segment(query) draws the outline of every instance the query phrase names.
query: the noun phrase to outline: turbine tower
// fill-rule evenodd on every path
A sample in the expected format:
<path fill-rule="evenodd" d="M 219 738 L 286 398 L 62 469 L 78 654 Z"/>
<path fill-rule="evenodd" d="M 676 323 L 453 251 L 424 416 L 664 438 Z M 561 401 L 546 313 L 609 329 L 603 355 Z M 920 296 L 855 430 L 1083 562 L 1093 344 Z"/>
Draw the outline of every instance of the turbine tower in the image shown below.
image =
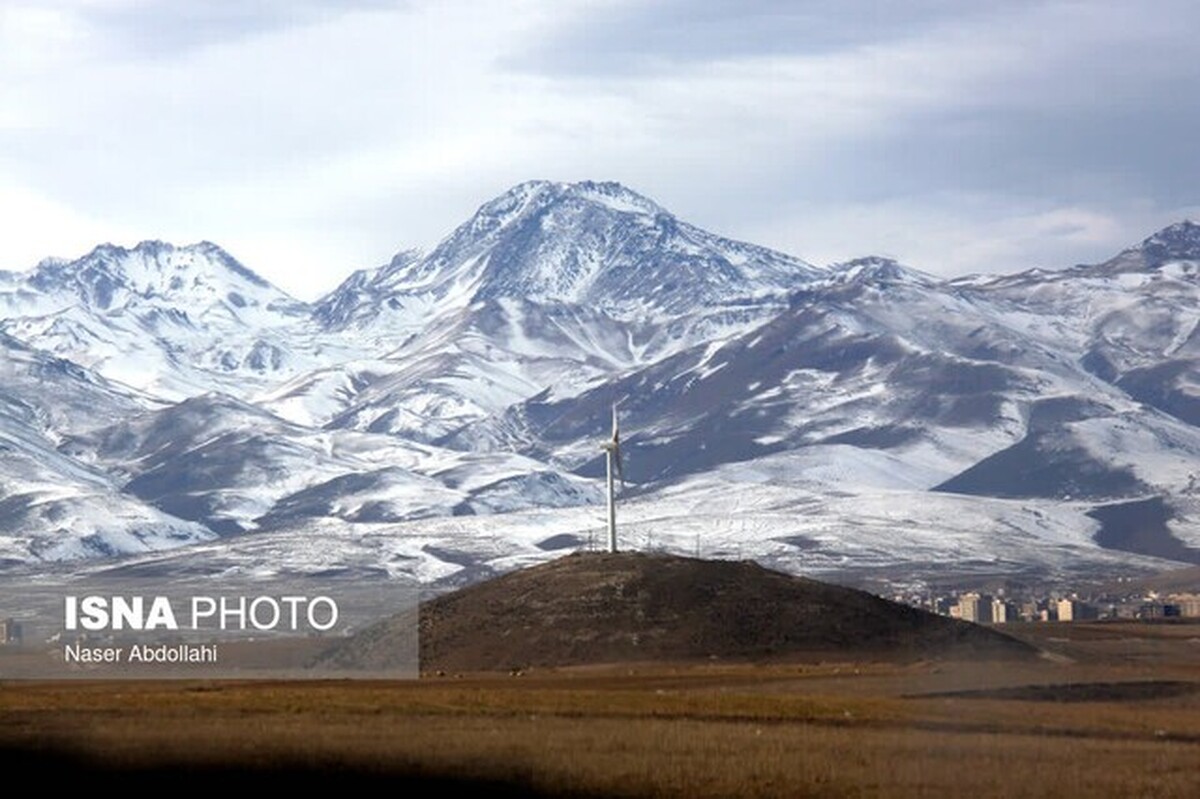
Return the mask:
<path fill-rule="evenodd" d="M 617 553 L 614 473 L 624 486 L 622 469 L 617 410 L 615 403 L 612 407 L 612 433 L 611 438 L 601 444 L 601 449 L 606 453 L 607 479 L 607 500 L 608 552 Z"/>

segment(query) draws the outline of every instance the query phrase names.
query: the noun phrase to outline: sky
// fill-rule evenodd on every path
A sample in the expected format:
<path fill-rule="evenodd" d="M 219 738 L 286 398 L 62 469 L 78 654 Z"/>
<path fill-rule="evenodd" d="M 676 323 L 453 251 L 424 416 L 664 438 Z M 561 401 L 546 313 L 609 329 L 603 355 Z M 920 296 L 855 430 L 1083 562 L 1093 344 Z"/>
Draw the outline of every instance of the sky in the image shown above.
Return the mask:
<path fill-rule="evenodd" d="M 1189 0 L 979 3 L 956 0 L 814 0 L 719 2 L 711 0 L 438 0 L 3 0 L 0 4 L 0 269 L 25 270 L 47 256 L 77 258 L 99 243 L 214 241 L 258 273 L 304 300 L 332 290 L 351 270 L 379 266 L 401 249 L 432 247 L 485 202 L 523 180 L 617 180 L 685 219 L 717 234 L 770 246 L 821 265 L 875 253 L 944 276 L 1097 262 L 1182 218 L 1200 218 L 1200 60 L 1194 49 L 1200 6 Z"/>

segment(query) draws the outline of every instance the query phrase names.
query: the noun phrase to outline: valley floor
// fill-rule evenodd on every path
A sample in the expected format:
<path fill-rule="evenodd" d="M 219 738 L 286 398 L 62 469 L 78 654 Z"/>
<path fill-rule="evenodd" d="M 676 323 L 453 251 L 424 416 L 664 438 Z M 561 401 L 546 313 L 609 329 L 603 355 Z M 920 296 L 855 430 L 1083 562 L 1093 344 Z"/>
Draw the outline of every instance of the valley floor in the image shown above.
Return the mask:
<path fill-rule="evenodd" d="M 747 796 L 1200 796 L 1200 625 L 1078 624 L 1026 626 L 1017 632 L 1050 651 L 1039 663 L 941 663 L 645 664 L 494 675 L 431 674 L 411 682 L 173 682 L 7 683 L 0 685 L 0 750 L 5 767 L 114 780 L 111 785 L 213 788 L 233 782 L 277 787 L 296 779 L 319 791 L 362 787 L 485 788 L 494 795 Z"/>

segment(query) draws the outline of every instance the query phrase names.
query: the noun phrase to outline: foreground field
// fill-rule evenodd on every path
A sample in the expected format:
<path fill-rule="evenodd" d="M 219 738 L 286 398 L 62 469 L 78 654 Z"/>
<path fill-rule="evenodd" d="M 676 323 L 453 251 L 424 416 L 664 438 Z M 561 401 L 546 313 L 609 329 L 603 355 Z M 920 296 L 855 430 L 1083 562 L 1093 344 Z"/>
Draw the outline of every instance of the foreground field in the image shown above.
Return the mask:
<path fill-rule="evenodd" d="M 878 662 L 751 665 L 660 664 L 493 675 L 443 675 L 406 683 L 10 683 L 0 686 L 0 747 L 17 764 L 145 783 L 204 785 L 206 780 L 269 781 L 300 777 L 309 787 L 337 788 L 385 782 L 400 786 L 487 782 L 491 795 L 754 796 L 1198 796 L 1200 787 L 1200 627 L 1159 626 L 1043 625 L 1023 632 L 1053 651 L 1053 658 L 1031 663 Z"/>

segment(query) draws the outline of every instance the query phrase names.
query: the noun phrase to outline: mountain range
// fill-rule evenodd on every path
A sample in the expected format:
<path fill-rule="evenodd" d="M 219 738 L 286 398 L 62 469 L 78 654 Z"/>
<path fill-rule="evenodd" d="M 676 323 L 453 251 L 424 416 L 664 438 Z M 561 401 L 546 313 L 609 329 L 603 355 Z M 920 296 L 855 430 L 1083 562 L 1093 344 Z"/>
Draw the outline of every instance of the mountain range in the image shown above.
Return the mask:
<path fill-rule="evenodd" d="M 620 511 L 621 536 L 628 546 L 758 560 L 789 571 L 929 580 L 952 574 L 1117 575 L 1200 561 L 1196 472 L 1200 448 L 1200 225 L 1175 223 L 1101 264 L 946 280 L 878 256 L 820 268 L 791 256 L 703 231 L 618 183 L 523 183 L 484 205 L 429 253 L 405 250 L 378 269 L 357 272 L 315 303 L 297 301 L 209 242 L 184 247 L 149 240 L 129 249 L 104 244 L 76 261 L 46 260 L 27 272 L 0 272 L 0 565 L 11 571 L 150 560 L 166 568 L 362 568 L 409 574 L 431 583 L 463 582 L 600 541 L 604 439 L 613 404 L 619 404 L 627 462 Z"/>

